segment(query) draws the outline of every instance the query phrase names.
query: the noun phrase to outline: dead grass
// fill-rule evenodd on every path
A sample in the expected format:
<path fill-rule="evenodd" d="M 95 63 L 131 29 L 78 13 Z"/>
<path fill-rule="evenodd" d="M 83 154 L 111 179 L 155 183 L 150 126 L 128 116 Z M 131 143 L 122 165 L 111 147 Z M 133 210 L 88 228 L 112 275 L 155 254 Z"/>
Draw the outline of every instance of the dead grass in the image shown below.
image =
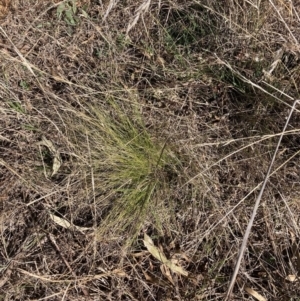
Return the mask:
<path fill-rule="evenodd" d="M 298 98 L 299 66 L 299 10 L 297 1 L 189 1 L 24 1 L 12 2 L 1 24 L 0 57 L 0 114 L 0 300 L 224 300 L 240 247 L 257 196 L 293 101 Z M 253 226 L 231 300 L 299 300 L 299 190 L 299 143 L 300 109 L 296 108 L 285 133 Z M 143 240 L 145 233 L 153 240 L 153 250 Z M 44 138 L 51 142 L 51 148 L 41 142 Z M 53 162 L 59 162 L 59 169 L 54 172 Z M 168 259 L 159 260 L 154 250 Z M 188 276 L 181 275 L 178 270 L 187 272 Z"/>

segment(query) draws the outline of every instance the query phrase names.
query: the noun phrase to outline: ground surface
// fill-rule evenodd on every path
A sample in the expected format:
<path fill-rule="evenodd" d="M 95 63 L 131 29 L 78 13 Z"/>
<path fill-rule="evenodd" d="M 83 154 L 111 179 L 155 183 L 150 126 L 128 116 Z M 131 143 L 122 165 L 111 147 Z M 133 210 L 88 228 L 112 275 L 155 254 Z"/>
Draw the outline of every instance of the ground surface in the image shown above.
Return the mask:
<path fill-rule="evenodd" d="M 254 204 L 291 106 L 299 96 L 299 4 L 295 1 L 150 1 L 41 1 L 0 1 L 0 277 L 0 300 L 224 300 L 235 265 L 237 256 Z M 300 272 L 299 233 L 300 192 L 299 147 L 300 111 L 299 105 L 293 114 L 285 133 L 255 220 L 232 295 L 230 300 L 300 300 L 299 282 L 297 276 Z"/>

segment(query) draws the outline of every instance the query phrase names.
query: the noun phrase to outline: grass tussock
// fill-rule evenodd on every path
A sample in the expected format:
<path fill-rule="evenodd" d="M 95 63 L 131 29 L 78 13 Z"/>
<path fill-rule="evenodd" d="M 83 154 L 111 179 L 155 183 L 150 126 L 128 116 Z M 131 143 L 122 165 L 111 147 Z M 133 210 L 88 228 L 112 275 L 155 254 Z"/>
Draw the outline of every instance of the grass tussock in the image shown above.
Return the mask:
<path fill-rule="evenodd" d="M 181 165 L 179 161 L 171 150 L 169 144 L 168 137 L 152 137 L 149 131 L 146 127 L 140 111 L 135 103 L 130 105 L 122 104 L 122 106 L 110 97 L 104 105 L 93 106 L 89 107 L 90 114 L 83 118 L 75 132 L 76 136 L 81 138 L 82 145 L 78 145 L 83 151 L 87 145 L 86 152 L 89 156 L 90 166 L 90 180 L 93 185 L 90 189 L 94 194 L 96 207 L 104 212 L 98 231 L 101 236 L 116 232 L 126 234 L 127 238 L 133 241 L 142 226 L 149 218 L 153 220 L 158 219 L 155 207 L 159 207 L 165 196 L 169 195 L 172 183 L 180 171 L 176 169 Z"/>
<path fill-rule="evenodd" d="M 0 300 L 224 300 L 230 283 L 243 237 L 272 156 L 292 105 L 299 96 L 299 6 L 296 0 L 285 2 L 277 0 L 259 1 L 176 1 L 91 1 L 17 1 L 0 1 Z M 285 131 L 253 225 L 232 294 L 231 300 L 274 300 L 295 301 L 299 299 L 299 236 L 300 193 L 299 159 L 300 109 L 297 105 Z"/>

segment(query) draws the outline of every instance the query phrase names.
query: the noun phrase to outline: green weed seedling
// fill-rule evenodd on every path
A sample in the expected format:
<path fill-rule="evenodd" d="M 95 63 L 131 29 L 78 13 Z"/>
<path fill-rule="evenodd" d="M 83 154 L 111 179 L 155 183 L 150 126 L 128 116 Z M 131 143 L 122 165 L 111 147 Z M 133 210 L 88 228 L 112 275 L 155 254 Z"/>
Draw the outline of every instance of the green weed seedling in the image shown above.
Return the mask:
<path fill-rule="evenodd" d="M 76 16 L 77 10 L 76 0 L 69 0 L 71 1 L 63 2 L 57 7 L 57 17 L 59 20 L 63 19 L 67 24 L 73 26 L 77 25 L 77 23 L 78 21 Z"/>
<path fill-rule="evenodd" d="M 19 86 L 20 84 L 20 88 L 21 87 L 25 90 L 29 90 L 30 88 L 30 86 L 28 82 L 24 80 L 21 80 Z"/>

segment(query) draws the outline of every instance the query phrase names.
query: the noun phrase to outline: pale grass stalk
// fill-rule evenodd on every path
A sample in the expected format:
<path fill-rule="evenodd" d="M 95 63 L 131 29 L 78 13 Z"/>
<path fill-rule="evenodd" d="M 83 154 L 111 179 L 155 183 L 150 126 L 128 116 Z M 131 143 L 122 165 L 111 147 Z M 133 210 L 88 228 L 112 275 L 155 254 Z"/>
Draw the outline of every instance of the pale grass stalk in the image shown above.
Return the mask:
<path fill-rule="evenodd" d="M 119 1 L 120 0 L 110 0 L 110 2 L 106 11 L 103 17 L 103 20 L 104 22 L 111 11 L 117 4 Z"/>
<path fill-rule="evenodd" d="M 300 22 L 300 18 L 298 13 L 296 9 L 295 8 L 295 7 L 292 2 L 292 0 L 289 0 L 289 2 L 291 2 L 293 12 L 294 12 L 298 20 L 298 22 Z"/>
<path fill-rule="evenodd" d="M 285 21 L 278 9 L 274 4 L 272 0 L 269 0 L 270 3 L 278 15 L 280 19 L 285 26 L 288 31 L 293 39 L 298 46 L 298 42 L 296 38 Z"/>
<path fill-rule="evenodd" d="M 183 184 L 181 188 L 192 182 L 199 177 L 204 175 L 205 173 L 206 172 L 213 167 L 218 165 L 223 161 L 240 152 L 243 150 L 248 148 L 263 141 L 277 136 L 286 135 L 286 134 L 292 132 L 290 131 L 286 131 L 284 132 L 278 133 L 276 134 L 263 136 L 262 138 L 256 141 L 250 143 L 230 153 L 224 157 L 217 161 L 212 164 L 204 170 L 197 174 L 193 177 Z M 233 140 L 226 143 L 224 141 L 224 145 L 227 145 L 231 143 L 243 139 L 236 139 L 238 140 Z M 207 146 L 207 144 L 202 144 L 200 146 L 198 145 L 195 146 L 197 147 Z M 221 142 L 222 143 L 209 144 L 212 145 L 219 145 L 223 143 Z M 293 132 L 295 131 L 296 133 L 300 130 L 293 130 Z"/>
<path fill-rule="evenodd" d="M 281 135 L 281 131 L 280 133 L 270 135 L 256 136 L 245 137 L 233 139 L 225 140 L 217 142 L 211 142 L 196 144 L 191 148 L 195 149 L 202 148 L 206 146 L 221 146 L 219 145 L 225 146 L 230 145 L 230 144 L 242 141 L 245 141 L 253 139 L 257 139 L 259 138 L 260 139 L 253 142 L 252 142 L 245 147 L 251 147 L 251 146 L 268 139 L 276 137 Z M 290 135 L 296 134 L 300 134 L 300 129 L 294 129 L 285 132 L 285 136 Z M 179 142 L 186 142 L 183 140 Z"/>
<path fill-rule="evenodd" d="M 295 216 L 291 210 L 290 207 L 287 202 L 283 195 L 280 193 L 279 193 L 285 205 L 286 206 L 291 218 L 291 220 L 296 231 L 297 231 L 298 235 L 299 237 L 300 235 L 300 230 L 296 220 Z"/>
<path fill-rule="evenodd" d="M 289 107 L 292 108 L 292 106 L 286 102 L 272 94 L 259 85 L 253 82 L 247 78 L 237 71 L 233 69 L 231 65 L 218 57 L 219 56 L 215 55 L 219 62 L 227 67 L 242 80 L 252 86 L 260 90 L 265 93 L 265 94 L 270 96 L 284 104 Z M 275 88 L 273 89 L 281 93 L 287 97 L 291 100 L 295 100 L 293 98 L 280 90 L 276 89 L 276 88 L 269 84 L 268 83 L 269 87 Z M 296 111 L 300 113 L 300 111 L 294 108 L 295 110 Z"/>
<path fill-rule="evenodd" d="M 199 0 L 194 0 L 193 2 L 200 5 L 204 8 L 213 13 L 219 16 L 225 20 L 229 25 L 230 23 L 230 29 L 233 30 L 234 30 L 232 27 L 231 23 L 232 24 L 237 28 L 244 32 L 245 36 L 255 40 L 255 41 L 259 43 L 262 41 L 260 41 L 254 36 L 246 29 L 239 24 L 233 21 L 223 14 L 220 13 L 216 11 L 210 7 L 202 4 Z"/>
<path fill-rule="evenodd" d="M 63 301 L 66 299 L 67 293 L 71 285 L 70 283 L 69 283 L 63 295 L 62 300 Z"/>
<path fill-rule="evenodd" d="M 282 139 L 290 120 L 295 108 L 296 104 L 299 103 L 299 100 L 295 100 L 286 122 L 283 130 L 278 142 L 273 156 L 268 169 L 264 180 L 260 191 L 255 203 L 252 214 L 245 233 L 243 239 L 240 249 L 236 264 L 228 290 L 226 296 L 225 301 L 229 299 L 231 295 L 240 267 L 244 254 L 247 244 L 248 240 L 253 224 L 262 196 L 271 173 L 271 170 L 275 161 L 277 153 L 279 149 Z"/>
<path fill-rule="evenodd" d="M 28 67 L 27 68 L 34 77 L 36 78 L 36 76 L 32 68 L 32 65 L 28 62 L 15 45 L 9 37 L 5 31 L 2 27 L 3 26 L 0 26 L 0 30 L 5 38 L 8 40 L 13 47 L 14 50 L 20 58 L 24 66 Z"/>
<path fill-rule="evenodd" d="M 223 222 L 225 221 L 227 217 L 237 209 L 245 200 L 257 190 L 259 189 L 263 183 L 264 182 L 261 182 L 258 184 L 243 198 L 234 206 L 228 211 L 224 214 L 222 218 L 212 225 L 209 228 L 201 237 L 197 236 L 196 241 L 194 239 L 191 243 L 191 245 L 195 246 L 195 242 L 201 242 L 204 238 L 209 236 L 211 232 Z M 300 150 L 290 157 L 278 167 L 270 174 L 270 177 L 277 173 L 282 167 L 286 166 L 287 163 L 298 155 L 300 154 Z M 193 232 L 193 235 L 196 236 L 203 229 L 200 229 Z"/>
<path fill-rule="evenodd" d="M 256 4 L 248 0 L 245 0 L 245 2 L 246 2 L 256 9 L 258 10 L 259 9 L 259 5 Z"/>
<path fill-rule="evenodd" d="M 93 223 L 94 227 L 94 232 L 96 232 L 97 224 L 96 219 L 97 213 L 96 196 L 95 187 L 94 170 L 92 162 L 91 150 L 90 145 L 88 133 L 86 131 L 86 139 L 87 143 L 89 160 L 90 164 L 91 172 L 91 181 L 92 187 L 93 203 L 94 219 Z M 93 243 L 93 247 L 94 255 L 93 253 L 94 259 L 94 261 L 96 261 L 97 247 L 96 235 L 94 235 Z"/>
<path fill-rule="evenodd" d="M 128 34 L 132 28 L 136 25 L 141 16 L 142 16 L 148 11 L 150 6 L 151 0 L 145 0 L 136 10 L 135 15 L 133 19 L 129 24 L 126 31 L 126 35 L 128 35 Z"/>

